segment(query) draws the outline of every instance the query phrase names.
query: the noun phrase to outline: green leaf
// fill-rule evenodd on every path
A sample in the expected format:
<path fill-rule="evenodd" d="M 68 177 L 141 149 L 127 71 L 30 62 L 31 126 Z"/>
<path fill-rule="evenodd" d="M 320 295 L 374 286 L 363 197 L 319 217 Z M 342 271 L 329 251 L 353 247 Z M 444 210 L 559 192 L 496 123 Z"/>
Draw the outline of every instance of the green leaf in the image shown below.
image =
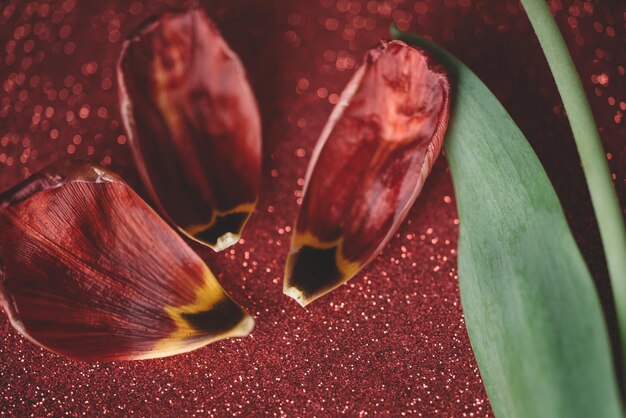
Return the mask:
<path fill-rule="evenodd" d="M 454 99 L 449 128 L 444 143 L 447 159 L 452 172 L 460 220 L 458 267 L 461 298 L 470 339 L 492 407 L 498 417 L 618 417 L 622 415 L 608 335 L 599 300 L 587 267 L 576 245 L 555 192 L 542 166 L 522 133 L 496 98 L 472 71 L 444 50 L 418 36 L 400 33 L 391 28 L 396 38 L 432 52 L 449 71 Z"/>

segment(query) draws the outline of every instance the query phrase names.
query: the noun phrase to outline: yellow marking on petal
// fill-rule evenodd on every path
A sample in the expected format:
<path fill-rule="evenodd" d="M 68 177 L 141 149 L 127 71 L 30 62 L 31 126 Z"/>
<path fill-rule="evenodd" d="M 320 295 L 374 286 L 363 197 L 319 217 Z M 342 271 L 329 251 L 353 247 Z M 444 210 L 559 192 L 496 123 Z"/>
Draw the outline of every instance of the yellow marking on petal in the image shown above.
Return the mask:
<path fill-rule="evenodd" d="M 224 211 L 220 211 L 214 210 L 212 214 L 211 220 L 205 223 L 188 225 L 184 229 L 188 234 L 195 235 L 199 233 L 203 232 L 211 227 L 215 223 L 218 216 L 224 217 L 226 215 L 237 213 L 246 213 L 250 214 L 254 209 L 256 205 L 256 201 L 252 203 L 246 203 L 238 205 L 230 210 Z"/>
<path fill-rule="evenodd" d="M 182 315 L 187 314 L 195 314 L 208 311 L 219 302 L 228 297 L 207 266 L 203 266 L 204 284 L 197 290 L 194 301 L 188 305 L 178 306 L 168 306 L 164 308 L 167 313 L 177 328 L 170 335 L 160 340 L 149 353 L 135 358 L 140 359 L 158 358 L 188 352 L 202 347 L 216 341 L 232 337 L 243 337 L 248 335 L 254 327 L 254 319 L 244 311 L 244 318 L 231 329 L 218 335 L 205 335 L 206 333 L 193 327 Z"/>
<path fill-rule="evenodd" d="M 192 224 L 185 227 L 179 227 L 178 229 L 188 237 L 194 241 L 208 246 L 217 252 L 221 251 L 233 245 L 239 241 L 241 233 L 251 214 L 256 206 L 256 201 L 251 203 L 244 203 L 226 211 L 220 211 L 214 210 L 212 214 L 211 220 L 205 223 L 197 224 Z M 237 213 L 246 213 L 246 218 L 241 224 L 238 231 L 228 232 L 219 237 L 218 238 L 216 244 L 212 244 L 197 238 L 197 235 L 211 228 L 216 222 L 218 217 L 223 217 L 230 214 L 234 214 Z"/>
<path fill-rule="evenodd" d="M 304 246 L 307 246 L 319 249 L 327 249 L 337 247 L 337 251 L 335 253 L 335 263 L 343 278 L 342 283 L 346 281 L 359 271 L 361 263 L 357 261 L 349 261 L 343 254 L 343 249 L 344 237 L 341 237 L 333 241 L 323 241 L 309 231 L 303 232 L 294 231 L 292 238 L 290 253 L 294 253 Z"/>
<path fill-rule="evenodd" d="M 306 245 L 312 247 L 320 249 L 328 249 L 337 246 L 342 238 L 332 241 L 323 241 L 309 231 L 303 232 L 294 231 L 292 238 L 291 245 L 291 250 L 299 250 L 301 247 Z"/>

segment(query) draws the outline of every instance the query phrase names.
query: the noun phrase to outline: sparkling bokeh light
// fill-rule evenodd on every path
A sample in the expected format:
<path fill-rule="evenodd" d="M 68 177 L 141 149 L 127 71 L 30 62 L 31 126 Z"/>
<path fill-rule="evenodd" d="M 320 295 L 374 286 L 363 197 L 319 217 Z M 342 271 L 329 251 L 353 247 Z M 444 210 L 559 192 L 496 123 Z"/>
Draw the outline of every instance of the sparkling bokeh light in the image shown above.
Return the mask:
<path fill-rule="evenodd" d="M 458 221 L 452 184 L 445 158 L 439 159 L 408 219 L 378 259 L 346 285 L 304 309 L 282 294 L 283 268 L 307 166 L 313 146 L 340 93 L 369 47 L 388 35 L 389 24 L 431 37 L 473 68 L 499 98 L 527 136 L 555 186 L 576 237 L 596 279 L 615 339 L 615 325 L 601 246 L 586 186 L 564 111 L 546 62 L 518 1 L 450 0 L 403 1 L 330 0 L 300 1 L 199 1 L 243 61 L 260 104 L 264 127 L 263 174 L 260 201 L 239 244 L 218 255 L 193 243 L 231 295 L 255 317 L 257 326 L 250 338 L 224 341 L 182 356 L 141 362 L 86 364 L 68 361 L 32 345 L 11 328 L 5 315 L 0 315 L 0 414 L 15 415 L 218 415 L 334 416 L 339 415 L 493 416 L 466 333 L 459 297 L 456 268 Z M 61 157 L 88 159 L 117 171 L 147 199 L 135 171 L 117 105 L 116 61 L 124 38 L 146 17 L 185 2 L 167 1 L 5 1 L 0 6 L 0 192 Z M 550 1 L 580 73 L 594 111 L 623 208 L 626 207 L 625 30 L 626 5 L 616 0 L 590 1 Z"/>

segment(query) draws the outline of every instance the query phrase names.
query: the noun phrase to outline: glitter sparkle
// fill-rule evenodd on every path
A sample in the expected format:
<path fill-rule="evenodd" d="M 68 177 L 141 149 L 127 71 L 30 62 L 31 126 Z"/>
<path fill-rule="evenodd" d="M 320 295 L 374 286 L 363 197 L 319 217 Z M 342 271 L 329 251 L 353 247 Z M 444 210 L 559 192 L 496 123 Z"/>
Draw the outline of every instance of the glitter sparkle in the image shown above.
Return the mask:
<path fill-rule="evenodd" d="M 130 363 L 81 364 L 47 353 L 21 338 L 0 314 L 0 416 L 47 415 L 246 416 L 259 415 L 292 416 L 382 415 L 483 417 L 492 414 L 468 340 L 459 299 L 456 266 L 458 222 L 453 190 L 445 159 L 438 160 L 420 198 L 397 235 L 374 263 L 348 284 L 303 309 L 282 293 L 282 275 L 307 163 L 319 132 L 365 50 L 386 35 L 391 20 L 401 29 L 426 34 L 459 56 L 483 78 L 524 130 L 553 181 L 605 301 L 608 289 L 599 239 L 567 122 L 548 68 L 518 2 L 481 2 L 474 0 L 373 1 L 333 0 L 240 3 L 223 0 L 200 1 L 243 60 L 261 106 L 264 126 L 264 166 L 260 202 L 239 243 L 218 255 L 193 244 L 231 295 L 255 316 L 257 327 L 249 338 L 225 341 L 178 357 Z M 4 190 L 58 158 L 70 156 L 109 166 L 143 194 L 120 122 L 114 70 L 122 40 L 146 17 L 183 2 L 163 1 L 8 1 L 0 6 L 0 190 Z M 626 143 L 623 44 L 623 8 L 616 1 L 550 1 L 577 64 L 595 112 L 622 203 L 626 201 Z"/>

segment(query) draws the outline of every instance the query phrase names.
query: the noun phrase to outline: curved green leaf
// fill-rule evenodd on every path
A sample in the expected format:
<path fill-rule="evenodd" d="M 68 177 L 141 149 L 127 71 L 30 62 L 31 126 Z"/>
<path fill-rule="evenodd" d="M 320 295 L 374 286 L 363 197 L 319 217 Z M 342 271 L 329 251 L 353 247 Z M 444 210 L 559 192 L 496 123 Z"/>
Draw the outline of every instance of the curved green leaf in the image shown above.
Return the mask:
<path fill-rule="evenodd" d="M 460 220 L 458 267 L 461 298 L 470 339 L 492 407 L 498 417 L 620 417 L 622 413 L 607 331 L 598 297 L 589 272 L 568 226 L 559 201 L 543 168 L 524 136 L 500 103 L 472 71 L 448 53 L 423 38 L 394 31 L 394 37 L 431 51 L 447 69 L 451 77 L 454 104 L 444 146 L 453 177 Z"/>

